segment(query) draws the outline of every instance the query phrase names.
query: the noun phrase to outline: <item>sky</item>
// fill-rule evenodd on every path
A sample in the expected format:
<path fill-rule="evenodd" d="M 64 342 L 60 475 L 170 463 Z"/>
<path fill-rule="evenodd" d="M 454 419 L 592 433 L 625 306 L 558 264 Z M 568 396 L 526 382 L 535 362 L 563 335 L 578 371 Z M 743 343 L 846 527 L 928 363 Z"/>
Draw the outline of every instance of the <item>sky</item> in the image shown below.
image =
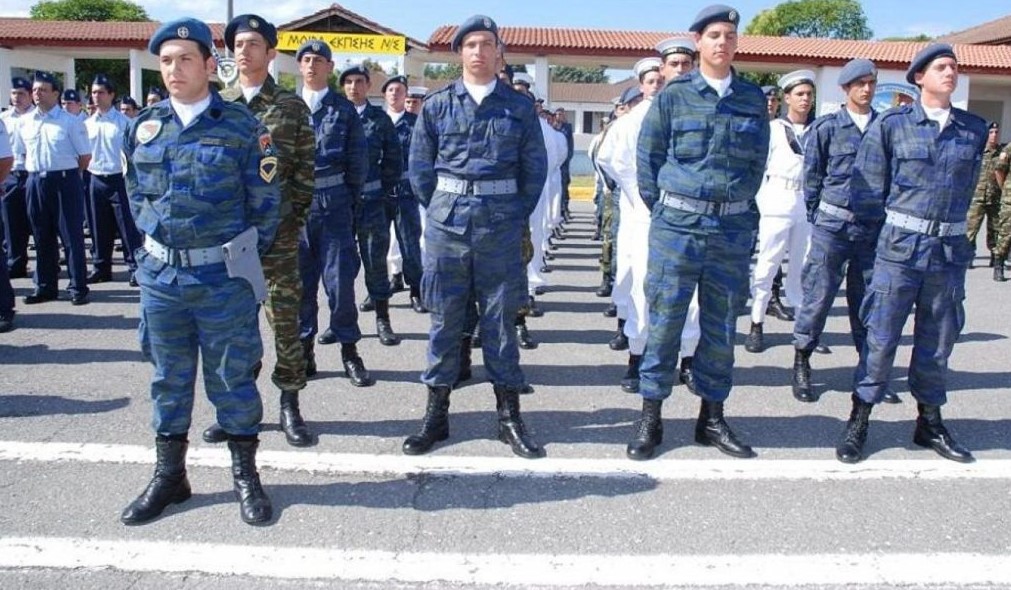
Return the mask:
<path fill-rule="evenodd" d="M 458 24 L 469 16 L 478 13 L 489 15 L 500 25 L 607 29 L 685 31 L 693 16 L 712 0 L 627 0 L 623 2 L 590 0 L 473 0 L 341 0 L 339 4 L 371 20 L 423 42 L 441 24 Z M 937 0 L 875 0 L 861 3 L 876 38 L 925 34 L 935 36 L 967 28 L 1011 14 L 1011 4 L 1006 0 L 970 0 L 960 3 L 950 3 Z M 162 21 L 192 15 L 213 22 L 225 22 L 227 15 L 227 0 L 139 0 L 151 17 Z M 261 0 L 233 0 L 234 14 L 256 13 L 276 24 L 282 24 L 317 11 L 331 4 L 333 0 L 284 0 L 266 3 Z M 779 4 L 776 0 L 722 0 L 738 9 L 745 23 L 762 10 Z M 31 1 L 0 0 L 0 16 L 27 16 Z"/>

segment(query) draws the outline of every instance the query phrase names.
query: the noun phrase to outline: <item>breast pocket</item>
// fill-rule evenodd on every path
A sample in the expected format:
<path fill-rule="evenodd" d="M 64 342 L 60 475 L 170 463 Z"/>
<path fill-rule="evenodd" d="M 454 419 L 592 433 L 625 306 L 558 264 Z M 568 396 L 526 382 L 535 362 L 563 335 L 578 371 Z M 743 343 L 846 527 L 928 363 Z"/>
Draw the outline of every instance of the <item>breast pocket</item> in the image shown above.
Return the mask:
<path fill-rule="evenodd" d="M 896 146 L 894 151 L 895 169 L 893 173 L 896 184 L 906 187 L 926 187 L 930 182 L 931 157 L 929 148 L 925 145 L 912 143 L 901 143 Z"/>
<path fill-rule="evenodd" d="M 339 159 L 343 156 L 347 139 L 347 127 L 346 122 L 335 116 L 325 118 L 322 122 L 320 129 L 319 146 L 321 154 L 327 159 Z"/>
<path fill-rule="evenodd" d="M 688 161 L 701 159 L 707 153 L 711 132 L 711 126 L 705 118 L 695 117 L 678 117 L 671 120 L 672 136 L 672 141 L 674 145 L 674 157 L 681 161 Z"/>
<path fill-rule="evenodd" d="M 858 146 L 857 142 L 830 142 L 829 149 L 828 175 L 834 177 L 845 177 L 851 174 L 853 163 L 856 157 Z"/>
<path fill-rule="evenodd" d="M 760 142 L 761 135 L 760 123 L 752 117 L 733 117 L 730 124 L 729 152 L 734 158 L 747 159 L 753 159 Z"/>
<path fill-rule="evenodd" d="M 165 163 L 165 147 L 158 145 L 142 144 L 137 146 L 133 153 L 131 162 L 137 185 L 136 189 L 138 193 L 149 195 L 159 196 L 167 192 L 167 181 L 168 175 Z"/>
<path fill-rule="evenodd" d="M 490 149 L 489 157 L 498 161 L 505 159 L 510 161 L 518 159 L 523 128 L 523 121 L 511 116 L 505 116 L 491 120 L 487 129 L 488 145 Z"/>
<path fill-rule="evenodd" d="M 220 146 L 200 146 L 196 155 L 193 173 L 194 184 L 192 188 L 194 196 L 203 201 L 215 203 L 232 198 L 241 178 L 238 163 L 240 156 L 239 148 Z"/>
<path fill-rule="evenodd" d="M 971 145 L 963 144 L 956 144 L 953 165 L 954 170 L 949 176 L 957 189 L 968 186 L 974 188 L 976 183 L 976 178 L 973 177 L 972 173 L 975 168 L 975 161 L 978 156 L 977 152 Z"/>

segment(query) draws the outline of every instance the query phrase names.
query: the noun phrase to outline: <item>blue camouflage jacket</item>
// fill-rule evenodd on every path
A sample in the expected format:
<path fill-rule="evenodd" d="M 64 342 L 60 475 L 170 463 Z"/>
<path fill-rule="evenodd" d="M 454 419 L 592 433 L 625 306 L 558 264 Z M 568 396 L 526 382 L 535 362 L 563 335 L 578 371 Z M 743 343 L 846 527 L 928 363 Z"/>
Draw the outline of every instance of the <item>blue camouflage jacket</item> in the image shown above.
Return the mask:
<path fill-rule="evenodd" d="M 398 185 L 398 195 L 408 197 L 413 195 L 408 177 L 409 168 L 410 144 L 414 126 L 418 118 L 416 114 L 405 111 L 401 117 L 394 125 L 395 131 L 401 146 L 403 161 L 403 170 L 400 183 Z"/>
<path fill-rule="evenodd" d="M 651 210 L 664 191 L 701 200 L 717 202 L 753 201 L 761 183 L 767 158 L 770 131 L 764 95 L 758 87 L 734 74 L 727 94 L 722 99 L 697 70 L 672 80 L 654 100 L 642 124 L 637 151 L 638 183 L 641 197 Z M 682 216 L 689 225 L 700 216 L 689 213 L 676 212 L 674 216 Z"/>
<path fill-rule="evenodd" d="M 437 176 L 445 176 L 467 180 L 492 180 L 515 179 L 519 188 L 515 197 L 504 195 L 489 197 L 501 219 L 526 220 L 533 211 L 541 194 L 547 173 L 547 156 L 541 129 L 531 101 L 500 81 L 496 83 L 494 90 L 478 105 L 469 95 L 461 79 L 426 98 L 412 136 L 409 163 L 411 185 L 419 202 L 429 208 L 429 216 L 434 215 L 431 206 L 436 190 Z M 439 193 L 447 199 L 434 214 L 444 220 L 452 216 L 452 208 L 457 196 Z"/>
<path fill-rule="evenodd" d="M 368 148 L 361 119 L 356 112 L 352 103 L 331 87 L 311 114 L 315 135 L 316 148 L 315 169 L 316 180 L 344 172 L 345 182 L 354 196 L 359 196 L 368 171 Z"/>
<path fill-rule="evenodd" d="M 861 223 L 874 224 L 884 219 L 883 203 L 878 199 L 858 201 L 853 197 L 849 187 L 849 181 L 858 150 L 864 135 L 844 107 L 837 111 L 818 118 L 807 132 L 807 142 L 804 157 L 804 197 L 809 214 L 813 214 L 821 201 L 846 209 L 853 213 Z M 867 129 L 879 116 L 872 109 Z M 819 215 L 818 224 L 833 223 Z"/>
<path fill-rule="evenodd" d="M 368 104 L 361 114 L 361 118 L 368 146 L 368 172 L 366 182 L 370 183 L 377 180 L 381 181 L 382 190 L 381 195 L 386 196 L 394 194 L 401 177 L 404 166 L 404 162 L 401 145 L 391 120 L 384 110 L 376 106 Z"/>
<path fill-rule="evenodd" d="M 173 249 L 207 248 L 223 244 L 254 225 L 258 232 L 258 250 L 262 256 L 272 243 L 279 222 L 280 192 L 273 173 L 276 169 L 276 158 L 268 130 L 242 105 L 224 101 L 213 91 L 209 107 L 184 128 L 167 99 L 144 109 L 130 124 L 123 142 L 124 155 L 128 162 L 125 178 L 132 214 L 139 230 L 163 245 Z M 150 256 L 141 255 L 139 262 L 152 270 L 163 283 L 197 284 L 205 278 L 228 276 L 223 263 L 192 267 L 177 267 L 165 264 Z"/>
<path fill-rule="evenodd" d="M 947 125 L 939 134 L 937 123 L 929 119 L 920 102 L 887 110 L 869 128 L 856 156 L 851 184 L 853 198 L 860 202 L 876 200 L 887 209 L 923 219 L 952 223 L 964 222 L 973 195 L 987 137 L 987 127 L 984 120 L 966 111 L 952 107 Z M 946 264 L 967 266 L 974 252 L 965 234 L 943 237 L 931 236 L 884 224 L 878 243 L 877 256 L 885 260 L 902 264 L 921 270 L 934 270 Z"/>

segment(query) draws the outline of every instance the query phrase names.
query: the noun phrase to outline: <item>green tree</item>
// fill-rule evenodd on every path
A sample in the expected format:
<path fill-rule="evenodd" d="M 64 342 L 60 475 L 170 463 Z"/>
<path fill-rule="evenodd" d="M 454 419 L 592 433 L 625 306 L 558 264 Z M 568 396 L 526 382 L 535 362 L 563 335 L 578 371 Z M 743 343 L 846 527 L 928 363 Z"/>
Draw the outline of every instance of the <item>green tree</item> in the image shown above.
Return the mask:
<path fill-rule="evenodd" d="M 897 42 L 929 42 L 934 40 L 934 38 L 926 34 L 921 34 L 913 36 L 902 36 L 888 37 L 881 39 L 882 41 Z"/>
<path fill-rule="evenodd" d="M 453 64 L 425 65 L 424 74 L 425 79 L 436 80 L 452 80 L 462 76 L 462 64 L 458 63 L 451 63 Z"/>
<path fill-rule="evenodd" d="M 551 82 L 560 82 L 596 84 L 604 84 L 609 83 L 609 79 L 605 72 L 605 66 L 587 67 L 559 66 L 551 67 Z"/>
<path fill-rule="evenodd" d="M 746 35 L 783 36 L 821 38 L 867 40 L 873 36 L 872 30 L 868 27 L 866 17 L 858 0 L 791 0 L 761 12 L 743 29 Z"/>
<path fill-rule="evenodd" d="M 43 0 L 30 8 L 31 18 L 38 20 L 109 21 L 120 21 L 141 22 L 150 20 L 145 10 L 140 6 L 127 0 Z M 78 87 L 84 90 L 90 90 L 90 83 L 99 72 L 106 74 L 118 90 L 117 96 L 121 98 L 129 93 L 129 60 L 99 59 L 75 59 L 75 73 Z M 145 92 L 152 87 L 162 87 L 162 81 L 158 72 L 144 71 L 142 75 L 142 81 Z M 142 105 L 145 97 L 133 97 Z"/>

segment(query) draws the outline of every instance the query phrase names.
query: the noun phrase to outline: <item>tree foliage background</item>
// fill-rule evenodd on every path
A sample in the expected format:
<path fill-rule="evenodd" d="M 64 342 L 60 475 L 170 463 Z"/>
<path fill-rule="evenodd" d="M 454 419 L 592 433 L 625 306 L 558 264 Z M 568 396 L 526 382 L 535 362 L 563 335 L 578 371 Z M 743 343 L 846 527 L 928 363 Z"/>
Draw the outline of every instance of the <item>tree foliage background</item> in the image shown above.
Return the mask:
<path fill-rule="evenodd" d="M 112 21 L 142 22 L 151 20 L 142 7 L 128 0 L 42 0 L 30 8 L 30 17 L 37 20 Z M 105 73 L 117 88 L 117 97 L 121 98 L 129 92 L 129 61 L 121 59 L 75 59 L 75 73 L 78 88 L 90 91 L 90 83 L 98 73 Z M 162 87 L 162 82 L 159 73 L 145 70 L 141 76 L 145 92 L 152 87 Z M 143 104 L 144 97 L 135 97 L 139 104 Z"/>
<path fill-rule="evenodd" d="M 605 72 L 605 66 L 587 67 L 559 66 L 551 67 L 551 82 L 574 83 L 600 83 L 604 84 L 609 83 L 609 79 Z"/>

